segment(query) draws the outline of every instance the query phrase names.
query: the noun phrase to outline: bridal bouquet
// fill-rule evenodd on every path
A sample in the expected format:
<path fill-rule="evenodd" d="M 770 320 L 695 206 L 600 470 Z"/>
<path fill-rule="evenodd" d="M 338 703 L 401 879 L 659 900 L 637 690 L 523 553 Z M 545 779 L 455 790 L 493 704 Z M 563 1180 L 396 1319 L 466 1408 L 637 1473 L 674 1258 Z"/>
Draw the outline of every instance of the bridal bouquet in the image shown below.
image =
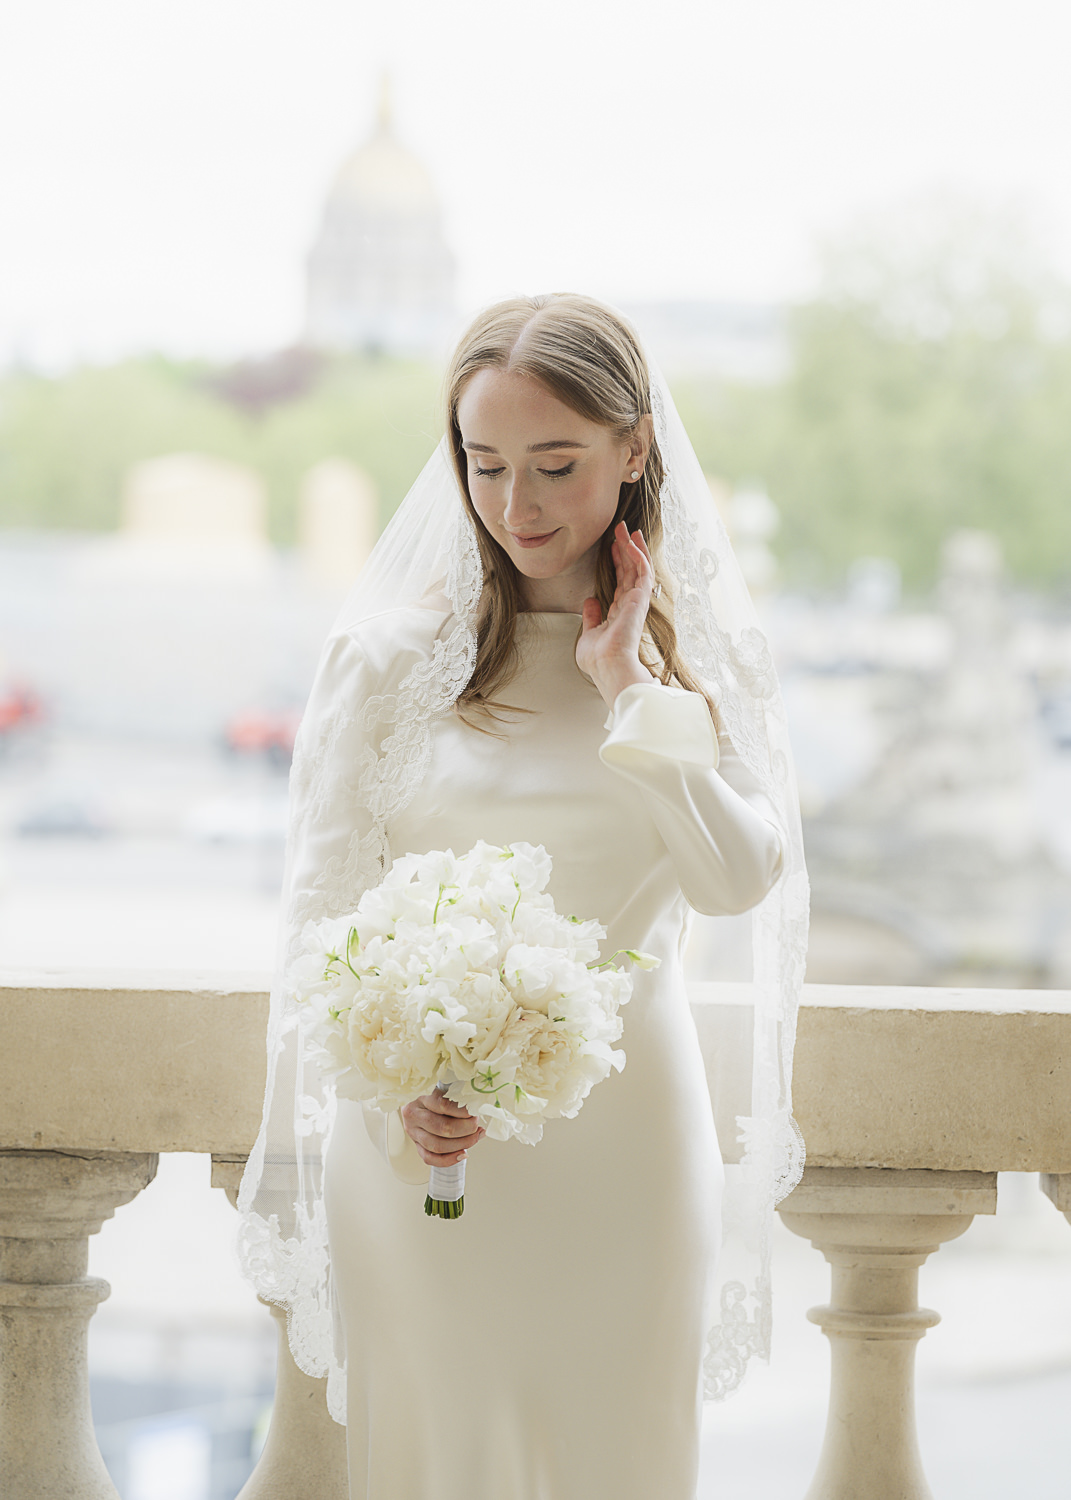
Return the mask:
<path fill-rule="evenodd" d="M 624 1053 L 613 1046 L 623 1033 L 619 1009 L 631 996 L 632 978 L 614 963 L 622 953 L 640 968 L 653 968 L 660 960 L 630 949 L 599 962 L 600 923 L 559 914 L 545 890 L 553 864 L 544 847 L 520 843 L 502 848 L 481 841 L 460 858 L 449 850 L 398 858 L 380 885 L 364 893 L 352 915 L 308 924 L 303 935 L 305 951 L 290 972 L 293 994 L 304 1007 L 304 1023 L 342 1094 L 389 1112 L 437 1088 L 470 1112 L 493 1138 L 538 1143 L 546 1119 L 575 1116 L 593 1086 L 624 1065 Z M 451 1168 L 432 1168 L 426 1213 L 454 1219 L 463 1213 L 464 1161 Z"/>

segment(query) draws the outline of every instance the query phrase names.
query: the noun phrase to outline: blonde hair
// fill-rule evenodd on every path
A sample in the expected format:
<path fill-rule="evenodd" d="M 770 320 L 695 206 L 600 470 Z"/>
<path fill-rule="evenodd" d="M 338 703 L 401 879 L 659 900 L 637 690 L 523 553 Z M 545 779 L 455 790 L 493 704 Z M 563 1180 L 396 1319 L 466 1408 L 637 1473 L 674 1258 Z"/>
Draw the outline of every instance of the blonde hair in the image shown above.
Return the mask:
<path fill-rule="evenodd" d="M 446 430 L 463 501 L 475 527 L 483 568 L 483 589 L 477 615 L 477 652 L 474 670 L 458 701 L 458 711 L 473 710 L 495 717 L 496 697 L 516 669 L 515 631 L 522 593 L 516 568 L 502 547 L 487 532 L 472 503 L 457 411 L 464 386 L 481 369 L 492 368 L 521 373 L 541 383 L 554 397 L 586 419 L 607 428 L 621 441 L 632 436 L 651 408 L 649 371 L 636 335 L 623 319 L 593 299 L 571 293 L 503 300 L 482 312 L 462 337 L 450 363 L 445 382 Z M 716 722 L 715 706 L 682 661 L 673 622 L 672 604 L 661 562 L 662 526 L 660 496 L 664 465 L 654 438 L 639 479 L 622 484 L 616 513 L 598 545 L 594 593 L 606 615 L 615 594 L 616 573 L 611 554 L 614 527 L 623 520 L 630 531 L 641 530 L 651 553 L 662 596 L 651 601 L 640 653 L 641 661 L 666 685 L 672 680 L 704 697 Z"/>

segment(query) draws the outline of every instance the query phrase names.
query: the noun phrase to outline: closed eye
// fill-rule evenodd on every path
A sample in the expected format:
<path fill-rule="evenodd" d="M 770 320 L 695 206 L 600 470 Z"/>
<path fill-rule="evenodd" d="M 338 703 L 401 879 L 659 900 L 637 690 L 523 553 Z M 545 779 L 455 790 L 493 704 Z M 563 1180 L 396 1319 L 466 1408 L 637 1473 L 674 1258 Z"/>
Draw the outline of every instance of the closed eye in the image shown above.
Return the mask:
<path fill-rule="evenodd" d="M 575 461 L 570 463 L 558 469 L 552 470 L 540 468 L 539 472 L 546 477 L 553 479 L 559 479 L 569 476 L 575 470 Z M 504 472 L 504 466 L 493 468 L 485 468 L 477 464 L 473 466 L 475 475 L 479 477 L 497 477 Z"/>

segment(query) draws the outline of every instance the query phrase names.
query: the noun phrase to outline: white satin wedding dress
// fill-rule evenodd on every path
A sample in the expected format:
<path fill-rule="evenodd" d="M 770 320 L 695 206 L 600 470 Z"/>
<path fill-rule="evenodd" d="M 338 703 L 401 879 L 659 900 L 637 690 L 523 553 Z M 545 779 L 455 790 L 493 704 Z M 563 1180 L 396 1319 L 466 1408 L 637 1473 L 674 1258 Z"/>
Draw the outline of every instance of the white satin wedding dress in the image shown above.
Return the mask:
<path fill-rule="evenodd" d="M 574 661 L 579 616 L 541 613 L 518 617 L 521 670 L 499 697 L 520 709 L 495 738 L 448 716 L 434 725 L 431 763 L 414 800 L 388 827 L 392 854 L 516 841 L 544 844 L 554 861 L 550 890 L 559 910 L 606 924 L 605 956 L 627 945 L 659 955 L 660 968 L 634 974 L 634 993 L 623 1013 L 626 1067 L 593 1090 L 577 1119 L 550 1122 L 536 1148 L 484 1139 L 468 1154 L 465 1214 L 455 1222 L 424 1216 L 426 1168 L 394 1117 L 341 1099 L 327 1153 L 324 1184 L 339 1342 L 346 1361 L 350 1500 L 694 1500 L 698 1460 L 702 1356 L 719 1223 L 722 1171 L 703 1066 L 683 984 L 680 959 L 690 906 L 711 914 L 743 910 L 760 901 L 779 876 L 783 849 L 776 813 L 697 695 L 653 682 L 624 690 L 611 713 Z M 358 643 L 344 639 L 319 688 L 359 704 L 425 655 L 443 617 L 412 608 L 364 622 Z M 343 806 L 304 853 L 299 885 L 346 848 L 350 832 Z"/>

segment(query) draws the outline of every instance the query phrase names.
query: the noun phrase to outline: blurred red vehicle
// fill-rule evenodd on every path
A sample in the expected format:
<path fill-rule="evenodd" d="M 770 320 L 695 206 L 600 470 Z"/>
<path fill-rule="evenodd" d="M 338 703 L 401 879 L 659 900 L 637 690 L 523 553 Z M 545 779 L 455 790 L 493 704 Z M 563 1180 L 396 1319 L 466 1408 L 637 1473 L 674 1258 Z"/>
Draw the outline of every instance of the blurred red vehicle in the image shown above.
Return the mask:
<path fill-rule="evenodd" d="M 290 764 L 301 714 L 296 710 L 273 711 L 258 709 L 252 709 L 233 715 L 225 727 L 224 736 L 226 746 L 232 753 L 250 755 L 264 755 L 273 765 L 284 767 Z"/>
<path fill-rule="evenodd" d="M 0 686 L 0 738 L 15 731 L 40 723 L 44 717 L 42 700 L 33 690 L 21 684 L 11 683 Z"/>

